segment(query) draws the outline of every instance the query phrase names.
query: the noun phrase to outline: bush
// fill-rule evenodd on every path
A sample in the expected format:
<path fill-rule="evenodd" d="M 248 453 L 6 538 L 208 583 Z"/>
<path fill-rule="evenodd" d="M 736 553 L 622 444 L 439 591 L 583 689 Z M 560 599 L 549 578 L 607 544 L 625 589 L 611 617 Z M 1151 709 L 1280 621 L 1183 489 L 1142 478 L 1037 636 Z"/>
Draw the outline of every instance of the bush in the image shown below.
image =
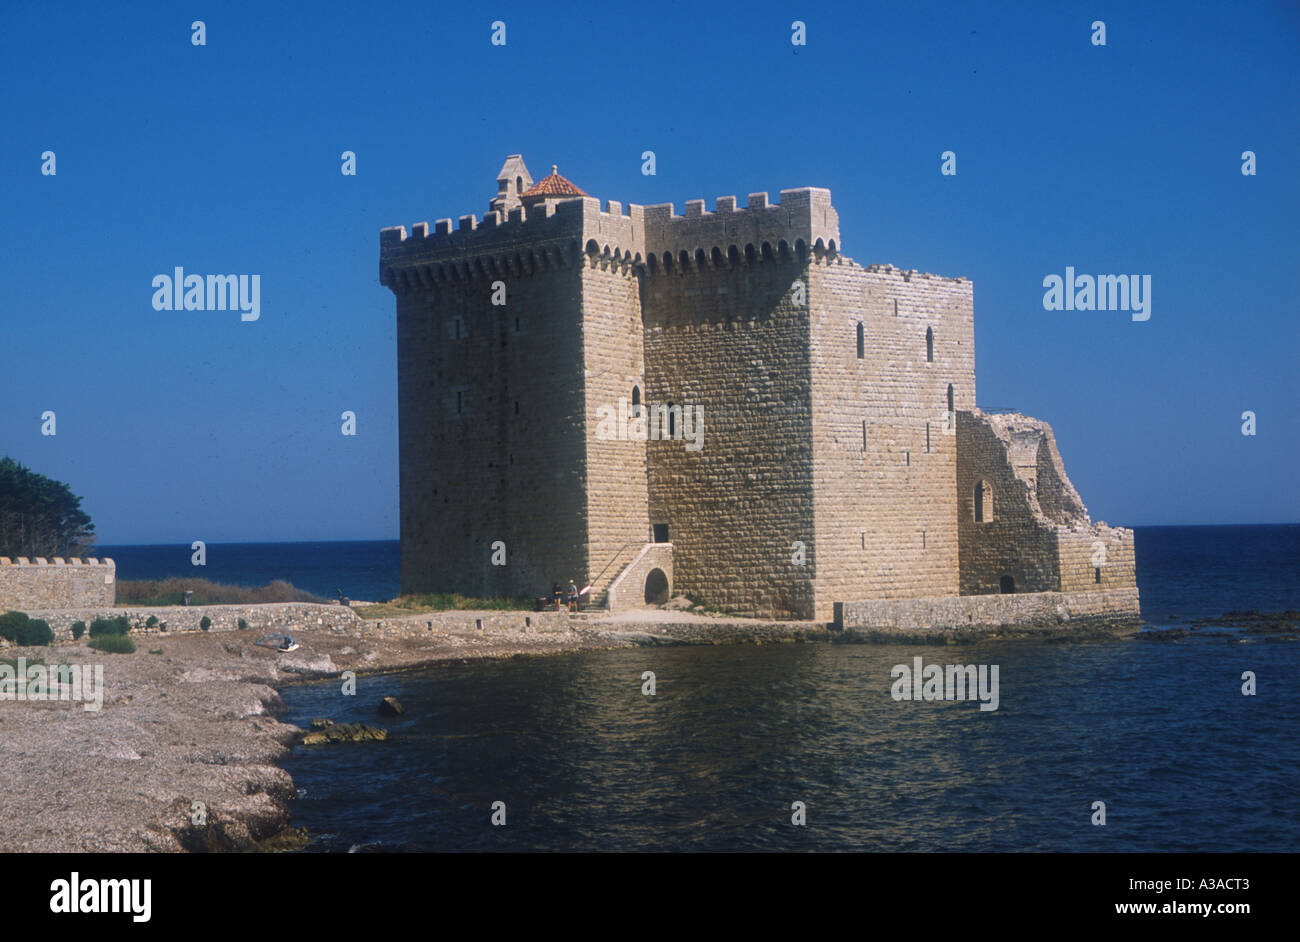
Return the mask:
<path fill-rule="evenodd" d="M 9 611 L 0 616 L 0 638 L 16 643 L 19 632 L 23 630 L 30 619 L 25 613 L 16 611 Z"/>
<path fill-rule="evenodd" d="M 0 616 L 0 637 L 20 646 L 49 645 L 53 640 L 53 632 L 44 620 L 32 619 L 23 612 L 11 611 Z"/>
<path fill-rule="evenodd" d="M 84 634 L 86 630 L 86 625 L 84 621 L 77 620 L 73 623 L 71 627 L 72 636 L 74 640 L 79 640 Z"/>
<path fill-rule="evenodd" d="M 158 626 L 159 622 L 158 618 L 154 615 L 150 615 L 146 621 L 146 627 L 150 628 L 154 628 Z"/>
<path fill-rule="evenodd" d="M 124 636 L 128 634 L 131 626 L 126 616 L 120 615 L 109 618 L 97 617 L 90 623 L 89 634 L 93 638 L 110 635 L 119 635 Z"/>
<path fill-rule="evenodd" d="M 201 629 L 205 631 L 209 630 L 212 624 L 211 620 L 208 616 L 204 615 L 200 621 L 200 625 Z"/>
<path fill-rule="evenodd" d="M 25 627 L 25 631 L 19 636 L 18 645 L 50 645 L 53 641 L 53 634 L 52 630 L 46 621 L 39 619 L 30 619 Z"/>
<path fill-rule="evenodd" d="M 104 634 L 92 639 L 89 643 L 90 648 L 107 653 L 123 653 L 127 654 L 135 652 L 136 646 L 133 640 L 125 634 Z"/>
<path fill-rule="evenodd" d="M 249 630 L 249 625 L 247 621 L 241 617 L 238 620 L 238 630 Z"/>

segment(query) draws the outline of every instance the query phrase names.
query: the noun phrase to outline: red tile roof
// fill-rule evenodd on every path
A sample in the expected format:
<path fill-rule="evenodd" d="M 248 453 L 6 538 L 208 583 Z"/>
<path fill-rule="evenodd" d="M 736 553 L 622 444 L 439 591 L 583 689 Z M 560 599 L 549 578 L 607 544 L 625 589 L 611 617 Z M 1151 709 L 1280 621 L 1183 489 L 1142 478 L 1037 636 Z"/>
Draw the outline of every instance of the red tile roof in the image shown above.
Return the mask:
<path fill-rule="evenodd" d="M 544 199 L 550 197 L 580 197 L 589 195 L 557 173 L 557 166 L 553 164 L 551 174 L 538 181 L 521 195 L 521 199 Z"/>

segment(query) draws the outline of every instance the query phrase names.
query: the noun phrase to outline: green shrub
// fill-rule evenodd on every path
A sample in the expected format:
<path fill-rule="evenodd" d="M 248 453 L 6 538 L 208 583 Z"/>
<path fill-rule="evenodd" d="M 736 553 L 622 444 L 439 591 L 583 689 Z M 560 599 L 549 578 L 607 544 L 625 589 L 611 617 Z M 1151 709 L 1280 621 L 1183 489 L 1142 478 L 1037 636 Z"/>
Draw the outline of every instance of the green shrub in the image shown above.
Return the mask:
<path fill-rule="evenodd" d="M 24 630 L 30 619 L 25 613 L 16 611 L 9 611 L 0 616 L 0 638 L 16 643 L 19 633 Z"/>
<path fill-rule="evenodd" d="M 77 620 L 73 623 L 71 627 L 72 636 L 74 640 L 79 640 L 84 634 L 86 630 L 86 625 L 84 621 Z"/>
<path fill-rule="evenodd" d="M 238 630 L 249 630 L 249 625 L 247 621 L 241 617 L 238 620 Z"/>
<path fill-rule="evenodd" d="M 48 623 L 40 619 L 30 619 L 16 642 L 21 645 L 50 645 L 53 641 L 53 632 Z"/>
<path fill-rule="evenodd" d="M 104 634 L 92 639 L 89 643 L 90 648 L 107 653 L 134 653 L 136 649 L 134 641 L 128 636 L 124 634 Z"/>
<path fill-rule="evenodd" d="M 211 620 L 208 616 L 204 615 L 200 621 L 200 625 L 201 629 L 205 631 L 209 630 L 212 624 Z"/>
<path fill-rule="evenodd" d="M 150 628 L 154 628 L 158 626 L 159 622 L 158 618 L 154 615 L 150 615 L 146 621 L 146 627 Z"/>
<path fill-rule="evenodd" d="M 109 635 L 128 635 L 131 625 L 125 615 L 119 615 L 110 618 L 98 617 L 93 620 L 89 628 L 89 633 L 92 638 Z"/>
<path fill-rule="evenodd" d="M 32 619 L 23 612 L 11 611 L 0 616 L 0 636 L 16 645 L 25 646 L 48 645 L 53 641 L 53 632 L 44 620 Z"/>

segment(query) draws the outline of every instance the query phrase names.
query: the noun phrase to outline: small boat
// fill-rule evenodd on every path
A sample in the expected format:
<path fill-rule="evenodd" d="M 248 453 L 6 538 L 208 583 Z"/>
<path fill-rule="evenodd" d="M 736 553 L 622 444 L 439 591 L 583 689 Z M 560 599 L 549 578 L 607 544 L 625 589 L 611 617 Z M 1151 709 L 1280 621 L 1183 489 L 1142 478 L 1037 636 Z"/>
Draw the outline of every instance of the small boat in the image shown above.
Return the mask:
<path fill-rule="evenodd" d="M 270 634 L 254 643 L 259 646 L 285 653 L 297 650 L 300 646 L 292 637 L 286 634 Z"/>

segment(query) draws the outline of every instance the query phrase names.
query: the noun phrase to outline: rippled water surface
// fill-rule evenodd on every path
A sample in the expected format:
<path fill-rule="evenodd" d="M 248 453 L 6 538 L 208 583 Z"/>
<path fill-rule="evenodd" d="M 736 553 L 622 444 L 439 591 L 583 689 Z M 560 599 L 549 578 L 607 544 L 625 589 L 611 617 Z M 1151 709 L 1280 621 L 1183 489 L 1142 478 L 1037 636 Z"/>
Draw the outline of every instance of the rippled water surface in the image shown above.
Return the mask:
<path fill-rule="evenodd" d="M 1300 668 L 1300 644 L 1199 640 L 1051 645 L 995 643 L 959 648 L 801 645 L 642 649 L 445 667 L 417 674 L 360 679 L 357 698 L 341 698 L 335 682 L 289 689 L 290 721 L 304 725 L 315 715 L 383 723 L 395 737 L 391 742 L 299 750 L 287 767 L 304 793 L 294 812 L 324 850 L 376 843 L 413 849 L 499 849 L 1186 850 L 1300 849 L 1298 709 L 1289 682 Z M 930 662 L 1000 664 L 1000 707 L 983 713 L 971 702 L 895 702 L 890 695 L 890 668 L 921 653 Z M 375 718 L 374 704 L 383 694 L 400 697 L 408 712 L 401 718 Z M 1261 695 L 1242 697 L 1240 673 L 1249 668 L 1260 674 Z M 490 807 L 498 799 L 507 805 L 507 827 L 490 826 Z M 1090 826 L 1091 803 L 1107 802 L 1108 826 Z M 806 802 L 809 826 L 792 827 L 790 805 Z M 640 693 L 644 670 L 657 674 L 657 695 Z"/>
<path fill-rule="evenodd" d="M 285 688 L 289 721 L 305 727 L 315 716 L 385 725 L 392 741 L 296 750 L 287 767 L 302 792 L 294 818 L 314 836 L 313 848 L 565 850 L 1300 851 L 1300 710 L 1293 683 L 1300 674 L 1300 643 L 1201 629 L 1182 639 L 1075 643 L 989 642 L 968 646 L 787 645 L 649 648 L 444 666 L 420 672 L 358 679 L 358 696 L 341 697 L 337 681 Z M 1236 609 L 1300 609 L 1300 527 L 1147 528 L 1137 531 L 1138 563 L 1144 615 L 1155 626 Z M 897 702 L 890 697 L 891 668 L 921 655 L 927 664 L 998 664 L 1000 708 L 982 713 L 975 702 Z M 408 708 L 401 718 L 378 717 L 376 703 L 393 694 Z M 1242 671 L 1258 675 L 1258 695 L 1242 696 Z M 807 827 L 790 824 L 794 801 L 807 804 Z M 1106 802 L 1107 825 L 1091 826 L 1092 803 Z M 495 801 L 506 802 L 506 827 L 489 823 Z M 657 695 L 642 695 L 642 672 L 655 672 Z"/>

